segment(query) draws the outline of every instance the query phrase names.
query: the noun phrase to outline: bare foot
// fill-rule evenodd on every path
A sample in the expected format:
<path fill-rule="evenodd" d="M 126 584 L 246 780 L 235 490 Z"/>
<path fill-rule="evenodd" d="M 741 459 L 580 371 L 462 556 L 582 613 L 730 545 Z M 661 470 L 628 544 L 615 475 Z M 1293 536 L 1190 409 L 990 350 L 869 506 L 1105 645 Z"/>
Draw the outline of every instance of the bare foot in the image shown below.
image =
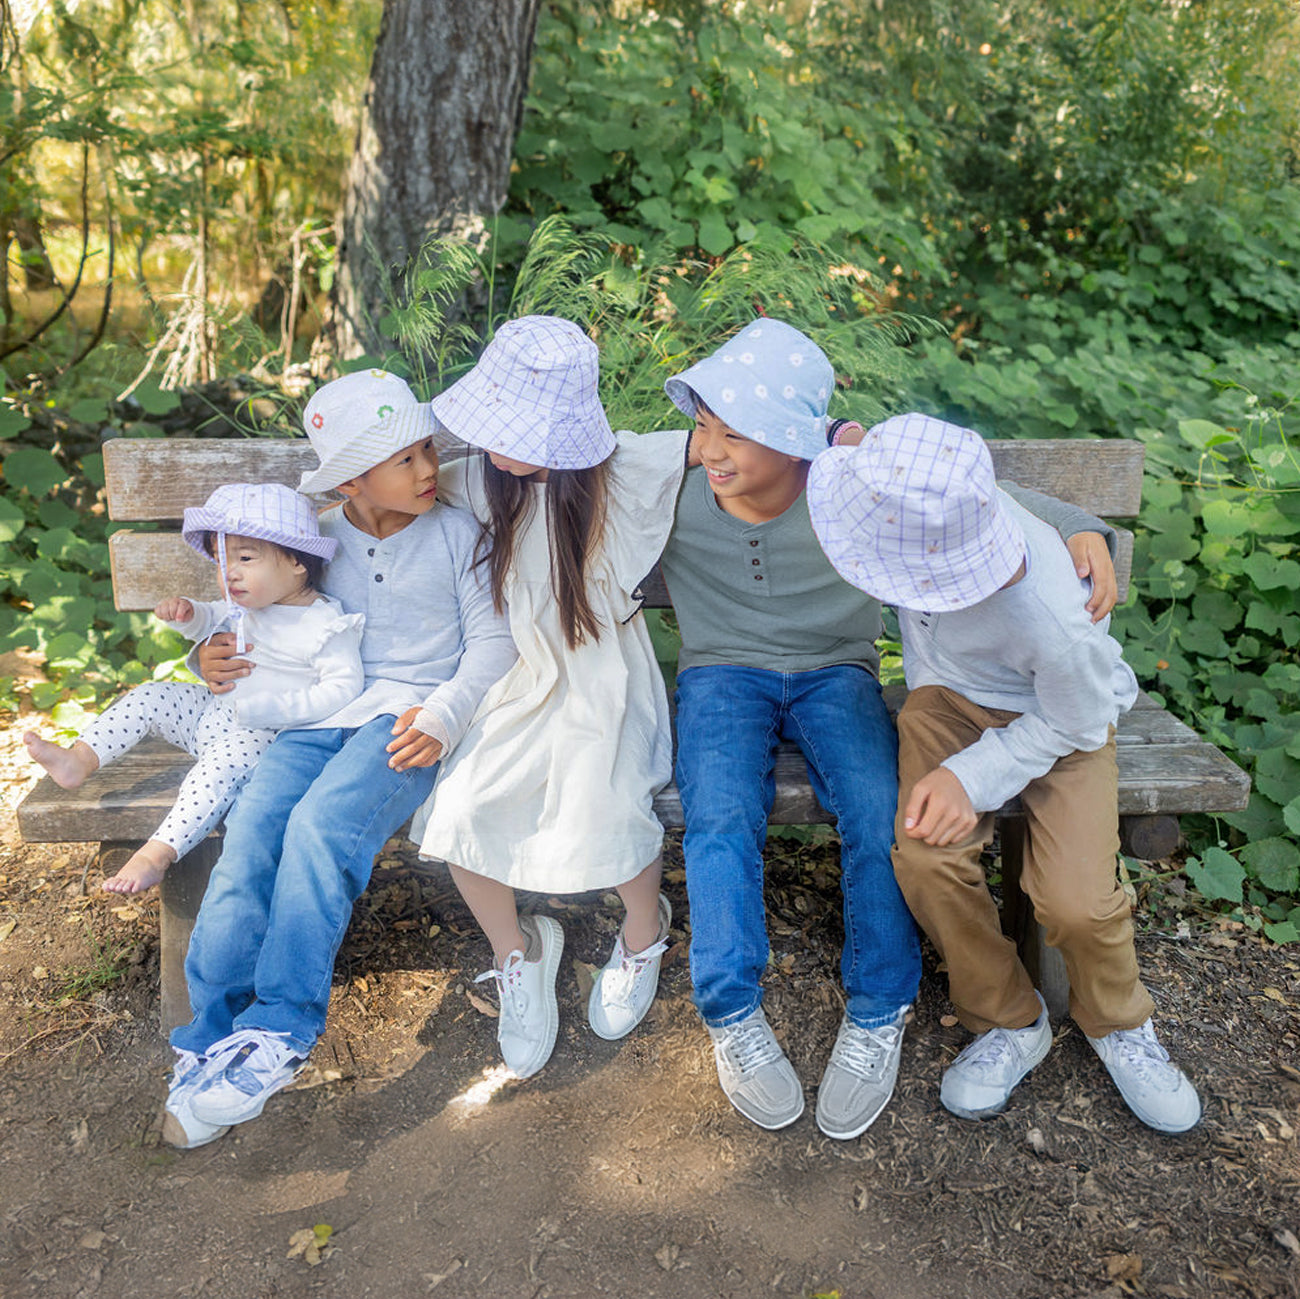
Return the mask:
<path fill-rule="evenodd" d="M 129 894 L 140 893 L 158 884 L 162 879 L 168 868 L 176 859 L 176 854 L 171 847 L 157 840 L 149 840 L 135 853 L 130 857 L 117 874 L 104 881 L 102 888 L 110 893 Z"/>
<path fill-rule="evenodd" d="M 77 741 L 71 748 L 65 749 L 40 737 L 34 732 L 29 731 L 23 734 L 23 741 L 31 758 L 44 768 L 60 787 L 71 790 L 78 788 L 99 766 L 99 762 L 93 750 L 81 740 Z"/>

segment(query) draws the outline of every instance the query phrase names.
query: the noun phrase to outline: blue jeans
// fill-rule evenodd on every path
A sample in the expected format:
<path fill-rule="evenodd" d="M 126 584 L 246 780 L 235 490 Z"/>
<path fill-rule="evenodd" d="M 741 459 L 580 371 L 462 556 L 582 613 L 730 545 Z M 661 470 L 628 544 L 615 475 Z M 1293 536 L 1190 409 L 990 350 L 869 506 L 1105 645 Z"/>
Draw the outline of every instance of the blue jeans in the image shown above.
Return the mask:
<path fill-rule="evenodd" d="M 387 766 L 393 716 L 382 716 L 357 729 L 286 730 L 268 748 L 227 818 L 225 840 L 202 903 L 185 964 L 193 1019 L 170 1035 L 173 1047 L 201 1053 L 236 1029 L 255 1028 L 286 1034 L 299 1054 L 307 1055 L 325 1027 L 335 956 L 351 917 L 353 904 L 369 882 L 375 855 L 431 792 L 437 766 L 395 772 Z"/>
<path fill-rule="evenodd" d="M 764 900 L 763 847 L 775 790 L 774 761 L 778 741 L 794 741 L 806 759 L 815 794 L 836 819 L 840 838 L 845 943 L 840 966 L 850 1019 L 862 1028 L 891 1023 L 916 994 L 921 971 L 917 931 L 895 880 L 890 854 L 897 797 L 896 735 L 875 678 L 863 668 L 842 665 L 791 674 L 738 666 L 701 666 L 686 670 L 677 680 L 677 779 L 685 820 L 684 846 L 691 925 L 690 963 L 696 1004 L 706 1024 L 717 1027 L 741 1020 L 761 1005 L 760 979 L 769 959 Z"/>

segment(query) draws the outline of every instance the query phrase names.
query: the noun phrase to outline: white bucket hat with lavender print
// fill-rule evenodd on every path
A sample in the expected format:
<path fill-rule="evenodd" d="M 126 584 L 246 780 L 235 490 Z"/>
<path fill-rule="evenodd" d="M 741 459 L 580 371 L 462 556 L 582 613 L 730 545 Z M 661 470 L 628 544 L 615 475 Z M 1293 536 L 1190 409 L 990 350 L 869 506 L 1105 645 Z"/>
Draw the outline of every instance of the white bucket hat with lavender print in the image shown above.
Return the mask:
<path fill-rule="evenodd" d="M 848 582 L 883 601 L 916 611 L 945 612 L 971 607 L 1002 587 L 1017 572 L 1026 551 L 1023 532 L 1000 501 L 988 447 L 976 432 L 924 415 L 912 414 L 892 418 L 869 429 L 858 447 L 832 447 L 817 458 L 808 475 L 807 496 L 813 529 L 830 562 Z"/>
<path fill-rule="evenodd" d="M 834 384 L 834 371 L 822 350 L 796 328 L 778 319 L 760 318 L 743 328 L 708 357 L 664 383 L 667 395 L 681 411 L 694 419 L 698 396 L 722 422 L 749 440 L 809 461 L 826 449 L 827 407 Z"/>
<path fill-rule="evenodd" d="M 506 323 L 499 329 L 472 370 L 432 400 L 434 415 L 457 437 L 477 447 L 534 466 L 562 470 L 589 468 L 602 462 L 615 450 L 616 441 L 599 398 L 599 355 L 596 346 L 575 323 L 558 317 L 527 316 Z"/>
<path fill-rule="evenodd" d="M 431 437 L 438 427 L 428 404 L 419 402 L 407 383 L 397 375 L 379 368 L 350 373 L 322 386 L 312 395 L 303 413 L 303 427 L 321 462 L 317 469 L 303 473 L 298 490 L 309 493 L 323 493 L 370 470 L 403 449 Z"/>

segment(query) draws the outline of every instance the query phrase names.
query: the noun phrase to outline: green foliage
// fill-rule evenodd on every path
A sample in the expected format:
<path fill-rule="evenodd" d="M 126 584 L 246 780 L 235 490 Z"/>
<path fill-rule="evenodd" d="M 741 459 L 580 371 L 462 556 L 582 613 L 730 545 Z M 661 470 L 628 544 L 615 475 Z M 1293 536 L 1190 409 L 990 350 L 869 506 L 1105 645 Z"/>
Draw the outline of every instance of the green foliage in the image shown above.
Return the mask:
<path fill-rule="evenodd" d="M 518 169 L 512 186 L 511 211 L 534 219 L 560 211 L 578 228 L 598 228 L 617 242 L 720 257 L 770 227 L 813 243 L 863 249 L 865 242 L 931 270 L 938 267 L 923 231 L 904 204 L 888 202 L 884 134 L 873 129 L 878 114 L 858 97 L 837 93 L 817 44 L 819 31 L 805 23 L 787 23 L 777 10 L 755 10 L 743 5 L 696 6 L 687 20 L 646 7 L 629 20 L 594 6 L 552 5 L 539 26 L 529 109 L 517 146 Z"/>
<path fill-rule="evenodd" d="M 102 502 L 102 454 L 55 442 L 56 452 L 31 444 L 35 431 L 12 403 L 0 406 L 9 424 L 28 424 L 22 431 L 26 443 L 6 453 L 0 468 L 0 652 L 22 647 L 39 653 L 47 679 L 30 685 L 33 706 L 48 711 L 60 732 L 75 731 L 87 715 L 126 686 L 174 674 L 188 649 L 182 637 L 153 623 L 147 614 L 118 612 L 113 604 L 108 555 L 109 525 Z M 19 700 L 12 680 L 0 694 L 0 708 L 16 709 Z M 112 418 L 107 407 L 98 408 L 105 427 Z"/>

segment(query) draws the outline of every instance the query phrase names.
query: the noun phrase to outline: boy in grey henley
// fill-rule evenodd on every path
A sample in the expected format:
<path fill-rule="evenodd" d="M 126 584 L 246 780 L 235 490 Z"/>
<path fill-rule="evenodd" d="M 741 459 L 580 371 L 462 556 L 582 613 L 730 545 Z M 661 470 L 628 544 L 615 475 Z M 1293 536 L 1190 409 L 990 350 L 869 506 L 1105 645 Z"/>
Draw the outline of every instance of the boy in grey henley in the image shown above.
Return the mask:
<path fill-rule="evenodd" d="M 794 1123 L 804 1109 L 803 1087 L 763 1016 L 760 979 L 768 960 L 762 860 L 777 743 L 788 739 L 804 752 L 815 794 L 838 822 L 846 938 L 841 965 L 847 1009 L 818 1093 L 816 1122 L 826 1134 L 842 1139 L 859 1135 L 881 1113 L 895 1086 L 905 1013 L 918 990 L 920 960 L 917 934 L 893 874 L 890 851 L 897 798 L 895 734 L 877 682 L 880 605 L 842 580 L 823 555 L 811 528 L 804 488 L 810 461 L 826 448 L 826 404 L 834 381 L 829 362 L 811 341 L 784 322 L 764 318 L 747 326 L 715 353 L 665 385 L 671 400 L 695 419 L 692 458 L 661 564 L 683 637 L 677 682 L 677 778 L 686 824 L 684 850 L 692 925 L 691 968 L 695 1001 L 711 1037 L 721 1086 L 736 1110 L 768 1130 Z M 1090 529 L 1101 526 L 1081 512 L 1058 508 Z"/>
<path fill-rule="evenodd" d="M 1128 902 L 1116 879 L 1117 825 L 1114 725 L 1136 698 L 1138 684 L 1103 622 L 1092 622 L 1080 602 L 1078 574 L 1055 532 L 996 489 L 988 449 L 978 434 L 923 415 L 906 415 L 869 429 L 857 448 L 835 447 L 815 463 L 807 485 L 813 525 L 828 557 L 847 581 L 897 606 L 909 696 L 899 716 L 899 796 L 893 864 L 908 905 L 947 963 L 951 998 L 962 1022 L 978 1035 L 945 1072 L 939 1097 L 952 1113 L 974 1119 L 1002 1112 L 1014 1087 L 1045 1055 L 1053 1039 L 1046 1008 L 1001 927 L 978 858 L 992 836 L 995 810 L 1019 793 L 1027 822 L 1022 881 L 1050 943 L 1061 950 L 1070 976 L 1070 1012 L 1102 1059 L 1127 1104 L 1144 1123 L 1163 1132 L 1184 1132 L 1200 1119 L 1197 1093 L 1158 1042 L 1151 1021 L 1153 1005 L 1138 976 Z"/>

